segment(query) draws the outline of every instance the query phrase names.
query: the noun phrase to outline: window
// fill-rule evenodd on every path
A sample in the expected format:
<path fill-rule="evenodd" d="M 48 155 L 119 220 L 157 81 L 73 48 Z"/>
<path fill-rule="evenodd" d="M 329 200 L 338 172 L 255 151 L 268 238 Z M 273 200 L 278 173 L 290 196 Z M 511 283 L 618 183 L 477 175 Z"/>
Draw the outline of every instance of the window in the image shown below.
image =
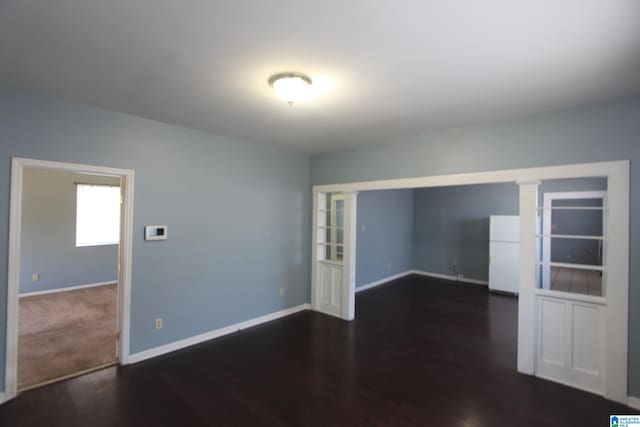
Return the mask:
<path fill-rule="evenodd" d="M 542 234 L 537 235 L 541 240 L 539 244 L 540 272 L 538 287 L 555 291 L 584 294 L 601 297 L 605 296 L 606 262 L 606 221 L 608 209 L 607 202 L 607 194 L 606 190 L 555 192 L 543 192 L 543 206 L 539 208 L 542 212 Z M 606 179 L 592 178 L 579 181 L 592 186 L 606 187 Z M 551 183 L 557 186 L 561 180 Z"/>
<path fill-rule="evenodd" d="M 120 233 L 120 186 L 77 184 L 76 215 L 76 247 L 106 245 L 114 245 L 119 243 Z"/>
<path fill-rule="evenodd" d="M 321 206 L 318 219 L 319 223 L 318 226 L 320 230 L 319 237 L 320 252 L 322 255 L 322 259 L 329 261 L 340 262 L 343 260 L 344 243 L 344 195 L 337 193 L 329 193 L 322 196 Z"/>

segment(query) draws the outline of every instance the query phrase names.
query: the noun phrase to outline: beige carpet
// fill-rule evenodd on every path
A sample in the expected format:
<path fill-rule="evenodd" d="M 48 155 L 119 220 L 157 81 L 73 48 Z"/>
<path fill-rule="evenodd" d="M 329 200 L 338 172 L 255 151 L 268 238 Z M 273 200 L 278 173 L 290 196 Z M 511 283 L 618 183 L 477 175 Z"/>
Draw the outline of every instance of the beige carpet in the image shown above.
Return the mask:
<path fill-rule="evenodd" d="M 36 296 L 20 297 L 19 306 L 18 373 L 18 389 L 22 389 L 110 363 L 116 362 L 116 321 L 117 285 L 113 284 L 91 288 Z"/>

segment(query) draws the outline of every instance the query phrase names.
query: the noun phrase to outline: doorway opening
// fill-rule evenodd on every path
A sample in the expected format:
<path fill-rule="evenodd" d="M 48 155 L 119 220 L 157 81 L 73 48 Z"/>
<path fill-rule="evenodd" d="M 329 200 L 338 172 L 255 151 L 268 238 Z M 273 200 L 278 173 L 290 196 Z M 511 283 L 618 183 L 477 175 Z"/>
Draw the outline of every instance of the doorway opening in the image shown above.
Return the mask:
<path fill-rule="evenodd" d="M 354 318 L 356 271 L 355 259 L 359 249 L 356 243 L 358 191 L 445 187 L 451 186 L 516 182 L 519 188 L 517 245 L 519 254 L 517 273 L 518 307 L 517 372 L 541 377 L 600 394 L 611 400 L 625 403 L 627 379 L 628 243 L 629 221 L 629 161 L 621 161 L 426 177 L 317 186 L 313 189 L 312 305 L 315 310 L 349 320 Z M 545 208 L 540 196 L 549 190 L 544 187 L 555 180 L 603 180 L 606 184 L 606 202 L 600 206 L 553 206 Z M 342 194 L 344 198 L 344 223 L 343 260 L 332 265 L 333 274 L 326 274 L 325 259 L 320 249 L 326 245 L 326 223 L 321 222 L 327 194 Z M 577 211 L 599 211 L 601 216 L 601 231 L 595 230 L 593 235 L 545 233 L 541 225 L 545 210 L 565 211 L 567 207 Z M 574 292 L 559 291 L 541 286 L 545 269 L 566 268 L 602 272 L 601 296 Z M 548 263 L 544 256 L 544 239 L 551 239 L 551 248 L 560 246 L 556 241 L 569 240 L 573 246 L 584 246 L 578 240 L 601 241 L 595 250 L 576 249 L 579 253 L 595 257 L 595 264 L 559 262 L 552 257 Z M 326 295 L 340 296 L 331 300 L 331 311 L 325 309 Z"/>
<path fill-rule="evenodd" d="M 130 287 L 134 174 L 132 170 L 14 158 L 12 164 L 9 258 L 5 391 L 8 399 L 15 397 L 18 392 L 116 364 L 128 364 Z"/>
<path fill-rule="evenodd" d="M 118 262 L 121 216 L 121 177 L 84 174 L 35 168 L 25 168 L 23 180 L 18 342 L 18 392 L 117 362 L 117 326 Z"/>

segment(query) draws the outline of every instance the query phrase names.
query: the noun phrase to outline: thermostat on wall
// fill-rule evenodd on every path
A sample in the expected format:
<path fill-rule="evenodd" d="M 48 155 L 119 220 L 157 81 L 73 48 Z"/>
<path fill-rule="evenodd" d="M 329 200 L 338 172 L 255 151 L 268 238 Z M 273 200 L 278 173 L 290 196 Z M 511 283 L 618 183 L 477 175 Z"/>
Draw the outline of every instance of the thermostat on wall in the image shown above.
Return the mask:
<path fill-rule="evenodd" d="M 167 240 L 167 225 L 149 225 L 145 227 L 145 240 Z"/>

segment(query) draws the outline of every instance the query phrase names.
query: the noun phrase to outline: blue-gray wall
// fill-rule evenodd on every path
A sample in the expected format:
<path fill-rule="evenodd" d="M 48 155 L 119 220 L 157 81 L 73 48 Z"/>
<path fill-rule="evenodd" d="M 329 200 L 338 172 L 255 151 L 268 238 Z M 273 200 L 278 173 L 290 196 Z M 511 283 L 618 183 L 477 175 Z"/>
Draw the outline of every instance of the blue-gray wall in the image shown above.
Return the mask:
<path fill-rule="evenodd" d="M 370 191 L 358 193 L 357 228 L 356 287 L 358 287 L 411 269 L 413 201 L 413 190 L 391 190 L 387 191 Z"/>
<path fill-rule="evenodd" d="M 118 245 L 75 247 L 76 209 L 76 182 L 95 184 L 119 185 L 119 178 L 90 175 L 83 175 L 66 172 L 27 168 L 24 173 L 23 190 L 21 251 L 20 264 L 20 293 L 34 292 L 102 282 L 117 282 Z M 40 275 L 39 281 L 33 282 L 32 276 L 35 272 Z"/>
<path fill-rule="evenodd" d="M 135 183 L 131 325 L 131 349 L 133 353 L 309 301 L 309 252 L 310 214 L 309 156 L 235 140 L 135 117 L 10 90 L 0 90 L 0 227 L 5 237 L 8 230 L 10 161 L 13 156 L 135 169 Z M 0 366 L 4 366 L 6 315 L 7 241 L 4 237 L 0 242 Z M 169 239 L 163 242 L 145 242 L 142 237 L 144 224 L 167 224 L 170 230 Z M 154 329 L 155 317 L 163 317 L 164 328 L 158 332 Z M 285 294 L 280 298 L 279 288 L 284 288 Z"/>
<path fill-rule="evenodd" d="M 518 186 L 514 183 L 505 183 L 416 189 L 414 193 L 413 238 L 413 268 L 439 274 L 456 275 L 449 268 L 452 262 L 456 261 L 458 272 L 468 278 L 488 281 L 489 247 L 489 215 L 518 215 Z"/>
<path fill-rule="evenodd" d="M 421 136 L 371 147 L 366 147 L 315 155 L 311 159 L 311 184 L 324 184 L 410 177 L 516 168 L 626 159 L 631 160 L 631 197 L 629 343 L 629 390 L 632 395 L 640 396 L 640 263 L 636 261 L 640 258 L 640 187 L 637 183 L 640 172 L 640 97 L 634 97 L 593 106 L 499 123 L 429 133 Z"/>
<path fill-rule="evenodd" d="M 435 273 L 453 275 L 449 267 L 456 260 L 458 271 L 466 277 L 479 280 L 488 280 L 489 241 L 489 215 L 518 215 L 518 187 L 514 183 L 501 184 L 474 185 L 416 189 L 414 193 L 413 257 L 412 268 Z M 572 241 L 555 238 L 552 247 L 556 256 L 553 261 L 567 261 L 567 253 L 572 262 L 593 263 L 587 252 L 597 253 L 597 243 L 588 240 Z M 606 179 L 598 178 L 555 180 L 544 181 L 540 187 L 540 206 L 544 192 L 553 192 L 606 190 L 607 186 Z M 601 212 L 591 211 L 576 220 L 574 212 L 562 211 L 570 214 L 572 230 L 589 229 L 592 225 L 593 215 L 601 216 Z"/>

